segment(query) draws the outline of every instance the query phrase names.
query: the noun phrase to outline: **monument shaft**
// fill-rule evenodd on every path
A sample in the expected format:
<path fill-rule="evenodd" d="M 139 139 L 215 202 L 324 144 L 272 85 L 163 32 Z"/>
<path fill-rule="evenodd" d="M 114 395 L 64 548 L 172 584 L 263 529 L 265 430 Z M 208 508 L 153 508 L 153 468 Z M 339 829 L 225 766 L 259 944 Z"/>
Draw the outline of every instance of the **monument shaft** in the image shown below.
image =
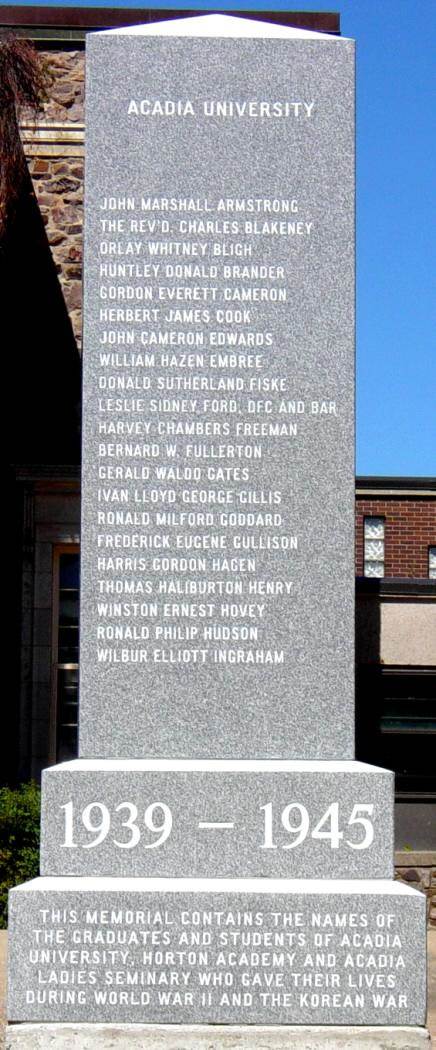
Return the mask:
<path fill-rule="evenodd" d="M 352 759 L 353 755 L 353 669 L 354 195 L 353 43 L 335 38 L 209 39 L 112 34 L 92 36 L 88 47 L 85 344 L 80 754 L 89 757 Z"/>

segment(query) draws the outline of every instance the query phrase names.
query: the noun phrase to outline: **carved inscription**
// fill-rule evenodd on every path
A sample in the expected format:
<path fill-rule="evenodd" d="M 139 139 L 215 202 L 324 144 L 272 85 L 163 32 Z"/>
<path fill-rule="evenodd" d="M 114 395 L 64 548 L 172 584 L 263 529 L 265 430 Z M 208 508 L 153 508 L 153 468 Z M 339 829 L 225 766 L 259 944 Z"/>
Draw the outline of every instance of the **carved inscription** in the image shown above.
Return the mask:
<path fill-rule="evenodd" d="M 111 813 L 107 805 L 100 801 L 94 801 L 88 804 L 77 813 L 72 800 L 59 807 L 63 812 L 64 836 L 60 848 L 75 849 L 80 846 L 85 850 L 97 848 L 110 836 L 113 844 L 117 849 L 132 850 L 139 846 L 146 849 L 159 848 L 169 839 L 173 825 L 173 812 L 165 802 L 154 801 L 143 807 L 144 811 L 139 812 L 138 806 L 130 801 L 120 801 Z M 322 841 L 332 850 L 347 847 L 353 850 L 366 850 L 373 844 L 374 830 L 372 819 L 375 805 L 366 803 L 352 806 L 351 812 L 344 817 L 337 802 L 331 803 L 318 819 L 312 820 L 306 806 L 300 802 L 294 801 L 276 814 L 271 801 L 260 807 L 259 834 L 255 846 L 263 850 L 294 849 L 300 846 L 308 837 Z M 233 820 L 201 820 L 197 822 L 197 829 L 205 831 L 233 831 L 237 822 Z M 345 834 L 341 827 L 341 822 L 345 827 Z"/>
<path fill-rule="evenodd" d="M 208 1021 L 233 1019 L 271 1022 L 272 1018 L 298 1023 L 310 1023 L 315 1009 L 319 1018 L 337 1017 L 339 1023 L 363 1023 L 370 1012 L 374 1023 L 395 1022 L 409 1004 L 408 969 L 408 946 L 403 937 L 401 911 L 397 901 L 390 910 L 361 900 L 339 899 L 328 907 L 314 896 L 284 900 L 280 894 L 265 907 L 261 896 L 251 900 L 218 894 L 214 900 L 184 894 L 163 898 L 104 902 L 90 896 L 85 905 L 66 896 L 55 906 L 39 902 L 23 956 L 24 978 L 21 993 L 26 1004 L 26 1014 L 43 1017 L 49 1006 L 69 1004 L 72 1017 L 90 1018 L 97 1009 L 101 1019 L 127 1019 L 168 1020 L 177 1023 L 207 1015 Z"/>
<path fill-rule="evenodd" d="M 278 242 L 309 244 L 316 228 L 308 206 L 296 198 L 156 198 L 145 191 L 141 196 L 101 196 L 98 207 L 99 330 L 94 352 L 98 361 L 97 389 L 98 474 L 95 550 L 97 589 L 96 660 L 99 665 L 260 666 L 266 670 L 286 664 L 290 655 L 275 637 L 270 618 L 278 602 L 290 624 L 299 586 L 294 573 L 306 539 L 293 519 L 292 492 L 275 485 L 268 468 L 271 448 L 278 448 L 285 459 L 292 459 L 294 447 L 302 447 L 311 427 L 334 426 L 341 408 L 329 389 L 312 399 L 280 368 L 281 350 L 270 312 L 293 311 L 298 297 L 291 270 L 275 247 Z"/>

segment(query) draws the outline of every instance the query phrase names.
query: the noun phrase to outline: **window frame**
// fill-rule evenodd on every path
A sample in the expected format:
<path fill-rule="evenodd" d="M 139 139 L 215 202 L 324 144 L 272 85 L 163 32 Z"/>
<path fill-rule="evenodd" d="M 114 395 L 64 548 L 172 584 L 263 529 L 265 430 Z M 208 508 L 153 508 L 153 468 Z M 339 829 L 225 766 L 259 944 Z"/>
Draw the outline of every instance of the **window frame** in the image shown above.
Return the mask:
<path fill-rule="evenodd" d="M 67 663 L 59 662 L 59 624 L 60 602 L 60 565 L 62 554 L 75 554 L 80 555 L 80 544 L 72 541 L 65 543 L 53 544 L 52 557 L 52 650 L 51 673 L 51 707 L 49 725 L 49 764 L 58 764 L 58 753 L 59 719 L 58 670 L 79 670 L 79 661 Z"/>

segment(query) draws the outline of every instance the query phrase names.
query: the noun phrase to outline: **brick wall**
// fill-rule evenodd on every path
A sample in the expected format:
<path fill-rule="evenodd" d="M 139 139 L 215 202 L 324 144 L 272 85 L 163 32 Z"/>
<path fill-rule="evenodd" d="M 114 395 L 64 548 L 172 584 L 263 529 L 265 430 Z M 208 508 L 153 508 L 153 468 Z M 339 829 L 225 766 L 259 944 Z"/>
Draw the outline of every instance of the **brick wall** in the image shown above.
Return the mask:
<path fill-rule="evenodd" d="M 356 575 L 363 576 L 363 522 L 365 516 L 379 516 L 385 518 L 385 577 L 428 578 L 428 546 L 436 546 L 436 497 L 419 498 L 416 493 L 404 498 L 384 496 L 367 498 L 358 496 L 356 503 Z"/>

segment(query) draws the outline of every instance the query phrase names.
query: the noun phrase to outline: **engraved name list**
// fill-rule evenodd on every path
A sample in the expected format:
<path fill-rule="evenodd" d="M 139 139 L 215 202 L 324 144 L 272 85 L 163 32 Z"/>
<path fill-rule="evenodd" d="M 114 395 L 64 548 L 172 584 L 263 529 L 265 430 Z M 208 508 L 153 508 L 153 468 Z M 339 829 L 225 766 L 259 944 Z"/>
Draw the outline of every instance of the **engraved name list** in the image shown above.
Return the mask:
<path fill-rule="evenodd" d="M 98 404 L 98 468 L 96 549 L 97 591 L 96 658 L 101 663 L 278 665 L 291 658 L 292 649 L 275 646 L 270 636 L 270 604 L 279 599 L 291 624 L 299 584 L 294 571 L 304 537 L 293 517 L 292 492 L 271 486 L 269 466 L 271 444 L 289 458 L 296 443 L 303 445 L 310 427 L 334 426 L 340 407 L 328 388 L 312 400 L 280 369 L 281 354 L 270 311 L 291 310 L 298 293 L 292 281 L 292 256 L 276 250 L 277 242 L 310 241 L 315 230 L 309 207 L 294 198 L 158 198 L 103 195 L 99 207 L 99 345 L 94 346 L 99 365 L 95 394 Z M 274 561 L 274 579 L 267 568 Z"/>

